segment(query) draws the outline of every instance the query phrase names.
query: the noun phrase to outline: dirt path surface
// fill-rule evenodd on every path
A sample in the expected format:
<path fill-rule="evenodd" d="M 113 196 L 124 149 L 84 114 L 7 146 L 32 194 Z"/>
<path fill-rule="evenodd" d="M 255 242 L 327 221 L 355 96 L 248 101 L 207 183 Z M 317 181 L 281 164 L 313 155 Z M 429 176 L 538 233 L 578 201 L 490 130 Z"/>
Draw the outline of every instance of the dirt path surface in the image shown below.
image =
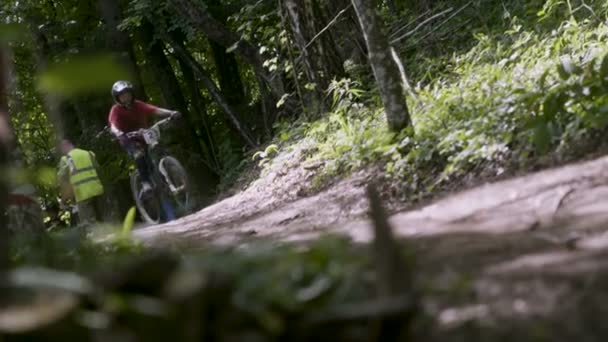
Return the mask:
<path fill-rule="evenodd" d="M 390 219 L 397 234 L 406 237 L 418 237 L 460 233 L 490 234 L 494 235 L 527 232 L 529 236 L 557 243 L 579 240 L 576 245 L 584 249 L 602 248 L 608 239 L 601 238 L 604 223 L 608 222 L 608 157 L 540 172 L 526 176 L 486 185 L 450 196 L 420 209 L 394 214 Z M 286 241 L 311 239 L 328 232 L 350 235 L 355 241 L 367 242 L 371 238 L 369 222 L 365 217 L 368 209 L 365 188 L 370 176 L 362 173 L 353 176 L 316 195 L 306 196 L 305 192 L 314 173 L 304 167 L 294 168 L 284 164 L 282 169 L 274 168 L 244 191 L 208 207 L 192 215 L 163 225 L 149 226 L 135 232 L 136 237 L 146 242 L 178 241 L 234 243 L 254 237 Z"/>
<path fill-rule="evenodd" d="M 580 336 L 608 335 L 601 318 L 606 311 L 606 292 L 601 290 L 608 287 L 608 157 L 535 173 L 527 176 L 485 185 L 444 198 L 420 209 L 391 215 L 390 221 L 396 234 L 407 239 L 417 258 L 419 280 L 434 289 L 435 294 L 429 297 L 427 305 L 445 331 L 467 335 L 471 326 L 461 324 L 467 322 L 483 326 L 492 325 L 491 333 L 493 338 L 512 336 L 520 323 L 529 338 L 530 325 L 538 324 L 539 340 L 569 341 Z M 170 241 L 188 241 L 193 244 L 205 241 L 222 244 L 235 244 L 259 238 L 287 241 L 312 239 L 326 232 L 346 234 L 356 241 L 365 242 L 371 239 L 371 226 L 366 216 L 368 203 L 364 195 L 368 177 L 363 174 L 356 175 L 314 196 L 304 195 L 313 171 L 288 163 L 299 160 L 297 150 L 283 163 L 274 163 L 268 173 L 246 190 L 188 217 L 164 225 L 148 227 L 135 232 L 137 238 L 149 243 L 166 243 Z M 506 316 L 511 324 L 499 324 Z"/>

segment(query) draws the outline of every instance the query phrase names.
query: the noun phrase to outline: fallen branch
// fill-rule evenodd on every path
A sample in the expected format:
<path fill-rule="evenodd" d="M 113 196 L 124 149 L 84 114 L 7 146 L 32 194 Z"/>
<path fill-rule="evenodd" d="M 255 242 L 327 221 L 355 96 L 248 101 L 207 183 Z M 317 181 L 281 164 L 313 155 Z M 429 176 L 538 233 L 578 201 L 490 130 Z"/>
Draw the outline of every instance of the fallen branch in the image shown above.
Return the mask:
<path fill-rule="evenodd" d="M 305 50 L 320 36 L 326 31 L 334 24 L 335 24 L 341 15 L 345 13 L 352 5 L 352 3 L 346 7 L 339 12 L 324 28 L 320 31 L 306 44 L 304 48 Z"/>
<path fill-rule="evenodd" d="M 434 19 L 439 17 L 452 11 L 454 9 L 451 7 L 447 9 L 428 18 L 419 24 L 412 30 L 407 32 L 401 36 L 390 41 L 391 45 L 396 43 L 401 40 L 412 35 L 422 27 L 426 24 Z"/>
<path fill-rule="evenodd" d="M 411 86 L 407 78 L 403 64 L 399 56 L 394 47 L 391 46 L 390 48 L 393 60 L 394 60 L 397 65 L 402 81 L 404 89 L 415 99 L 418 100 L 417 95 Z"/>
<path fill-rule="evenodd" d="M 416 43 L 424 39 L 430 35 L 431 34 L 435 32 L 453 18 L 461 12 L 470 5 L 472 4 L 472 1 L 469 1 L 468 3 L 463 6 L 443 21 L 440 23 L 438 25 L 435 29 L 429 32 L 422 37 L 417 40 Z"/>
<path fill-rule="evenodd" d="M 172 39 L 168 34 L 164 33 L 161 35 L 165 41 L 171 46 L 176 54 L 191 68 L 197 77 L 205 86 L 216 102 L 224 112 L 250 148 L 254 148 L 258 146 L 258 144 L 252 137 L 250 133 L 245 126 L 242 125 L 234 108 L 226 101 L 221 92 L 209 74 L 185 49 L 185 48 Z"/>
<path fill-rule="evenodd" d="M 450 20 L 453 18 L 473 3 L 473 1 L 469 1 L 468 3 L 464 5 L 447 18 L 443 21 L 438 24 L 434 29 L 428 32 L 422 37 L 416 40 L 417 41 L 409 46 L 413 46 L 415 45 L 420 41 L 424 39 L 433 33 L 437 31 Z M 393 44 L 397 42 L 402 39 L 403 36 L 391 41 L 390 43 Z"/>
<path fill-rule="evenodd" d="M 417 21 L 422 18 L 426 15 L 429 14 L 430 10 L 428 10 L 423 13 L 410 22 L 409 22 L 391 34 L 389 35 L 389 39 L 393 39 L 394 37 L 404 30 L 408 28 L 412 25 Z"/>

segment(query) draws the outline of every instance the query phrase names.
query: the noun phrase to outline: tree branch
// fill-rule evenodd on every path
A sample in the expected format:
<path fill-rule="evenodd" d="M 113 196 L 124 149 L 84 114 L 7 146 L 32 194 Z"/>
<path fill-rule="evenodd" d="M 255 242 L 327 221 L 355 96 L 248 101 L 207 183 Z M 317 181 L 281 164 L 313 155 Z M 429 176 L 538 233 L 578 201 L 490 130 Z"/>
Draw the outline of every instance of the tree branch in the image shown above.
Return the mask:
<path fill-rule="evenodd" d="M 390 42 L 391 45 L 396 43 L 403 39 L 412 35 L 422 27 L 426 24 L 434 19 L 439 17 L 452 11 L 454 9 L 451 7 L 447 9 L 428 18 L 423 21 L 410 31 L 407 32 L 399 37 L 392 40 Z"/>
<path fill-rule="evenodd" d="M 321 30 L 305 45 L 304 49 L 306 49 L 320 36 L 326 31 L 334 24 L 336 23 L 340 16 L 342 16 L 351 6 L 352 8 L 352 3 L 350 3 L 350 4 L 339 12 L 325 27 Z"/>
<path fill-rule="evenodd" d="M 416 32 L 423 25 L 427 23 L 431 20 L 435 18 L 451 12 L 454 9 L 450 7 L 450 8 L 430 17 L 418 25 L 412 30 L 397 38 L 390 41 L 390 44 L 394 44 L 403 39 L 410 36 Z M 473 1 L 469 1 L 468 3 L 464 5 L 451 15 L 435 27 L 421 38 L 416 41 L 416 43 L 421 40 L 427 37 L 434 32 L 435 32 L 446 23 L 457 15 L 473 3 Z"/>
<path fill-rule="evenodd" d="M 0 282 L 4 281 L 9 265 L 9 237 L 7 216 L 5 215 L 6 209 L 6 203 L 8 192 L 8 182 L 5 171 L 9 166 L 9 148 L 12 137 L 10 129 L 8 110 L 7 86 L 9 71 L 9 55 L 7 51 L 7 47 L 2 44 L 0 47 Z M 0 290 L 0 307 L 5 303 L 6 294 Z"/>
<path fill-rule="evenodd" d="M 450 20 L 465 9 L 467 7 L 472 4 L 473 1 L 469 1 L 468 3 L 463 6 L 443 21 L 440 23 L 432 30 L 417 40 L 414 44 L 415 45 L 416 44 L 430 35 L 435 32 Z"/>
<path fill-rule="evenodd" d="M 242 125 L 235 111 L 223 97 L 220 90 L 214 82 L 211 77 L 202 67 L 185 49 L 185 48 L 176 42 L 164 32 L 161 34 L 164 40 L 170 44 L 173 49 L 192 69 L 208 90 L 211 95 L 226 114 L 232 123 L 243 138 L 246 141 L 247 145 L 253 148 L 257 147 L 258 145 L 251 136 L 247 129 Z"/>

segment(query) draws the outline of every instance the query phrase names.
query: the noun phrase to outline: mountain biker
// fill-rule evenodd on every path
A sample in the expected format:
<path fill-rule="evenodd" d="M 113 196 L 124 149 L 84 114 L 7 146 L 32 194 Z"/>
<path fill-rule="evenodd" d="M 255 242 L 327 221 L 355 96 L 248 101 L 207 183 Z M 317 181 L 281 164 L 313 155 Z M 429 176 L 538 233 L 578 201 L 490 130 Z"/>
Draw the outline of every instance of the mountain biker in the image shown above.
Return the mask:
<path fill-rule="evenodd" d="M 118 139 L 120 144 L 134 161 L 142 181 L 142 188 L 139 195 L 140 197 L 148 193 L 152 190 L 150 175 L 147 166 L 147 155 L 145 152 L 145 143 L 141 137 L 130 137 L 126 134 L 150 127 L 149 121 L 151 117 L 155 116 L 160 118 L 171 117 L 178 118 L 181 114 L 177 111 L 169 110 L 152 105 L 136 99 L 134 95 L 133 86 L 130 82 L 123 80 L 119 80 L 114 83 L 111 90 L 112 97 L 115 103 L 111 109 L 108 118 L 109 124 L 112 132 Z"/>

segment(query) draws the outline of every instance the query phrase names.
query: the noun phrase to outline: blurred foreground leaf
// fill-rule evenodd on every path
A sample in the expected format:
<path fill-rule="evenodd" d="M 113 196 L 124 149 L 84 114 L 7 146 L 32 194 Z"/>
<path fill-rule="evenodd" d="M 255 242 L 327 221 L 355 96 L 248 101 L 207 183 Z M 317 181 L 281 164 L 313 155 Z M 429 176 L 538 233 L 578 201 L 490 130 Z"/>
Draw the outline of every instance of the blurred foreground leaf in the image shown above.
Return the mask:
<path fill-rule="evenodd" d="M 52 187 L 57 183 L 57 179 L 55 169 L 51 167 L 42 167 L 37 170 L 36 174 L 37 184 L 48 187 Z"/>
<path fill-rule="evenodd" d="M 125 78 L 128 72 L 121 66 L 109 55 L 86 55 L 74 57 L 68 61 L 51 65 L 46 71 L 41 74 L 38 83 L 39 87 L 44 91 L 58 95 L 68 96 L 109 89 L 112 83 L 118 79 Z"/>
<path fill-rule="evenodd" d="M 24 38 L 25 31 L 23 25 L 17 24 L 0 24 L 0 43 L 3 43 L 11 41 L 16 41 Z"/>
<path fill-rule="evenodd" d="M 131 207 L 128 212 L 124 220 L 121 235 L 124 238 L 129 237 L 131 233 L 134 223 L 136 213 L 136 209 L 135 207 Z"/>

